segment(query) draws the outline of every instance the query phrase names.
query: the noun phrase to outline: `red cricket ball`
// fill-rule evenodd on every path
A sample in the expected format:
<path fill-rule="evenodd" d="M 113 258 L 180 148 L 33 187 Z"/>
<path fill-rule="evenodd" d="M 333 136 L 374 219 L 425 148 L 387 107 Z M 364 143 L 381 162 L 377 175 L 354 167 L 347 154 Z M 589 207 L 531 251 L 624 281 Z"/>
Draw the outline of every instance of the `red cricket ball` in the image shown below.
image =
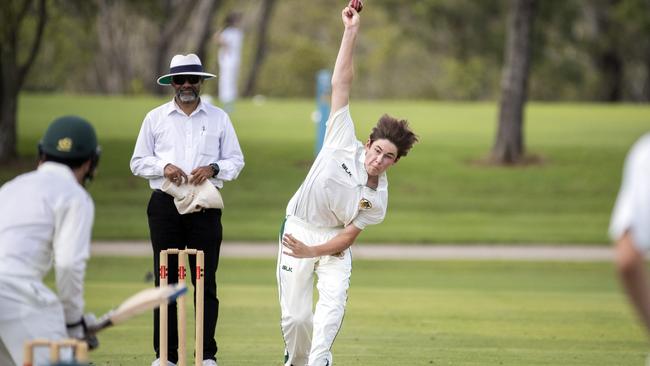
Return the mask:
<path fill-rule="evenodd" d="M 350 0 L 348 7 L 349 6 L 353 8 L 359 13 L 361 12 L 363 8 L 363 4 L 361 0 Z"/>

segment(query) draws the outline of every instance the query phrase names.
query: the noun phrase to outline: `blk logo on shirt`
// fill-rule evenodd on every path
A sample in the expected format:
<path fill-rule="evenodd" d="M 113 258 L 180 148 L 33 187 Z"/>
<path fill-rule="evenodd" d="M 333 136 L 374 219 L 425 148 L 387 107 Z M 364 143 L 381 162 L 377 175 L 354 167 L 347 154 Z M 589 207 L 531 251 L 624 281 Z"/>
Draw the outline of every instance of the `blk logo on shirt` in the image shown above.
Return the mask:
<path fill-rule="evenodd" d="M 352 175 L 347 166 L 343 163 L 342 163 L 341 167 L 342 167 L 344 171 L 348 174 L 349 177 L 352 177 Z"/>
<path fill-rule="evenodd" d="M 282 265 L 282 270 L 284 270 L 288 272 L 292 272 L 292 267 L 290 267 L 286 265 Z"/>

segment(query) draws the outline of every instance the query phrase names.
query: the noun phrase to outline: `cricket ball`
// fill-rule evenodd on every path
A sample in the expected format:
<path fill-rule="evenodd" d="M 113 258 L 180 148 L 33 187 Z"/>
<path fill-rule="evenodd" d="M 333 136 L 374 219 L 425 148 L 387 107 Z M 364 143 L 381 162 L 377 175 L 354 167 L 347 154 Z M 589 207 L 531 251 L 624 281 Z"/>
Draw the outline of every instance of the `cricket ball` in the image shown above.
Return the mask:
<path fill-rule="evenodd" d="M 353 8 L 359 13 L 361 12 L 363 8 L 363 4 L 361 0 L 350 0 L 348 7 L 349 6 Z"/>

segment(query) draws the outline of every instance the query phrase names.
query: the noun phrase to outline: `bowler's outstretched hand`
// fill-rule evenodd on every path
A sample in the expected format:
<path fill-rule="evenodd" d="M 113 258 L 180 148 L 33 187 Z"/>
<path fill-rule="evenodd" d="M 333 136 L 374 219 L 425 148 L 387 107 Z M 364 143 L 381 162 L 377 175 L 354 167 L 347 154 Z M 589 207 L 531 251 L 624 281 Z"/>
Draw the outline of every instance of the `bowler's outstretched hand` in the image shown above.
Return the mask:
<path fill-rule="evenodd" d="M 360 0 L 350 0 L 348 6 L 354 9 L 359 13 L 362 11 L 363 7 L 363 2 Z"/>
<path fill-rule="evenodd" d="M 360 18 L 359 14 L 356 9 L 349 5 L 343 9 L 342 12 L 342 17 L 343 23 L 346 28 L 353 27 L 358 27 L 360 22 Z"/>

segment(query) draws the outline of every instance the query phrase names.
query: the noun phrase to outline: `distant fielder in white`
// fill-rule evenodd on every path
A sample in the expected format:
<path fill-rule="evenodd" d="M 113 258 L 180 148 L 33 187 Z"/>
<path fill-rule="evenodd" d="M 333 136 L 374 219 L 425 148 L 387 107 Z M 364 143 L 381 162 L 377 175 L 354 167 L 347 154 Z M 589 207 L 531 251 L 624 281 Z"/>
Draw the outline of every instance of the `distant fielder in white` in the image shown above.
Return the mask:
<path fill-rule="evenodd" d="M 244 35 L 239 25 L 241 18 L 240 13 L 230 13 L 226 18 L 225 23 L 225 27 L 221 32 L 216 34 L 215 37 L 219 46 L 218 58 L 219 66 L 219 99 L 222 104 L 224 110 L 229 113 L 233 111 L 235 102 L 238 95 L 238 78 L 241 60 L 242 47 Z"/>
<path fill-rule="evenodd" d="M 366 226 L 380 223 L 384 218 L 387 206 L 387 185 L 386 170 L 406 154 L 418 139 L 409 128 L 407 122 L 384 115 L 373 129 L 365 145 L 357 140 L 348 104 L 353 75 L 353 54 L 360 23 L 360 1 L 354 0 L 342 10 L 342 20 L 345 27 L 332 78 L 331 111 L 322 148 L 306 178 L 289 203 L 286 212 L 286 220 L 280 235 L 281 242 L 277 268 L 277 276 L 282 317 L 281 324 L 285 345 L 285 366 L 332 366 L 331 348 L 342 323 L 351 272 L 351 245 Z M 314 273 L 318 276 L 317 286 L 319 297 L 315 312 L 312 312 Z"/>
<path fill-rule="evenodd" d="M 631 149 L 626 160 L 622 183 L 611 220 L 610 229 L 610 235 L 616 246 L 616 263 L 619 275 L 629 298 L 641 319 L 647 331 L 650 332 L 650 284 L 645 266 L 643 253 L 650 251 L 650 134 L 646 134 Z"/>
<path fill-rule="evenodd" d="M 39 146 L 40 162 L 37 170 L 18 176 L 0 188 L 0 366 L 23 365 L 23 346 L 25 341 L 37 338 L 56 340 L 67 338 L 85 338 L 87 334 L 83 315 L 84 307 L 84 279 L 87 261 L 89 257 L 91 233 L 94 217 L 94 204 L 84 185 L 86 181 L 92 178 L 97 164 L 99 153 L 95 131 L 87 121 L 75 116 L 66 116 L 55 120 L 48 128 Z M 43 278 L 54 267 L 58 296 L 43 283 Z M 34 361 L 36 365 L 44 364 L 48 361 L 47 350 L 38 350 Z"/>

